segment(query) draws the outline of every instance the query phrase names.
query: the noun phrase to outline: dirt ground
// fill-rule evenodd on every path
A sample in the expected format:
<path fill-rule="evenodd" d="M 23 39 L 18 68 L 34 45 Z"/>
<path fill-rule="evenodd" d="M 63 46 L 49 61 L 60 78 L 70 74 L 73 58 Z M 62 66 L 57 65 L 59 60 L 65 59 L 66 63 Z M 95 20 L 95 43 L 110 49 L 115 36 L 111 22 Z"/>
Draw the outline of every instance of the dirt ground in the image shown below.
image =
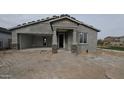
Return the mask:
<path fill-rule="evenodd" d="M 21 50 L 15 51 L 17 50 L 0 51 L 0 78 L 25 79 L 119 79 L 124 78 L 124 52 L 114 51 L 104 50 L 98 49 L 97 52 L 91 53 L 83 53 L 83 52 L 78 55 L 70 53 L 69 51 L 59 50 L 59 53 L 55 54 L 52 54 L 51 50 L 29 49 L 30 50 Z"/>

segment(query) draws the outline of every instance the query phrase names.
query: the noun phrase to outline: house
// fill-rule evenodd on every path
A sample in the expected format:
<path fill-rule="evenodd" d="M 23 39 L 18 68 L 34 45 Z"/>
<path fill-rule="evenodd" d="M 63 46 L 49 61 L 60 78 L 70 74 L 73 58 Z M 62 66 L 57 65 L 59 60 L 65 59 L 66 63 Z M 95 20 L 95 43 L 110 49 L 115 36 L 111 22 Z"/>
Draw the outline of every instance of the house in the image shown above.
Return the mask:
<path fill-rule="evenodd" d="M 115 37 L 109 36 L 110 37 L 106 37 L 104 40 L 104 44 L 108 46 L 120 47 L 124 47 L 124 36 Z"/>
<path fill-rule="evenodd" d="M 119 42 L 120 40 L 120 38 L 118 37 L 109 36 L 103 39 L 105 40 L 103 41 L 108 42 Z"/>
<path fill-rule="evenodd" d="M 120 39 L 120 43 L 121 41 L 124 45 L 124 36 L 121 36 Z"/>
<path fill-rule="evenodd" d="M 0 27 L 0 49 L 6 49 L 10 48 L 11 42 L 11 31 L 10 33 L 7 29 Z"/>
<path fill-rule="evenodd" d="M 32 48 L 36 48 L 40 47 L 47 48 L 47 47 L 52 48 L 52 52 L 56 54 L 58 49 L 62 49 L 69 50 L 75 53 L 76 52 L 84 50 L 85 51 L 94 51 L 96 50 L 97 42 L 97 32 L 99 32 L 100 31 L 92 26 L 86 24 L 74 18 L 69 15 L 61 15 L 59 16 L 48 17 L 45 19 L 38 19 L 40 20 L 24 23 L 19 25 L 8 30 L 12 31 L 12 47 L 15 49 L 21 49 Z"/>

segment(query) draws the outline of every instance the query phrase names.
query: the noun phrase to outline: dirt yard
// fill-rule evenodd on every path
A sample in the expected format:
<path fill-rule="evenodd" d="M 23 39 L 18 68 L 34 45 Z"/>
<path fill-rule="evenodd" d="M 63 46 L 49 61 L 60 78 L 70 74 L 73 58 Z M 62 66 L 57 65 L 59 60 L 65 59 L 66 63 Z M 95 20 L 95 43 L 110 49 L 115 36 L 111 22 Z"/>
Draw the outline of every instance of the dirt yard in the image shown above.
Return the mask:
<path fill-rule="evenodd" d="M 60 50 L 59 53 L 55 54 L 53 54 L 52 55 L 51 50 L 44 50 L 36 49 L 38 50 L 30 49 L 28 50 L 23 50 L 17 51 L 13 50 L 5 51 L 0 51 L 0 78 L 25 79 L 117 79 L 124 78 L 124 52 L 112 51 L 98 49 L 97 52 L 93 53 L 87 53 L 89 54 L 83 53 L 82 53 L 78 55 L 73 54 L 68 51 Z"/>

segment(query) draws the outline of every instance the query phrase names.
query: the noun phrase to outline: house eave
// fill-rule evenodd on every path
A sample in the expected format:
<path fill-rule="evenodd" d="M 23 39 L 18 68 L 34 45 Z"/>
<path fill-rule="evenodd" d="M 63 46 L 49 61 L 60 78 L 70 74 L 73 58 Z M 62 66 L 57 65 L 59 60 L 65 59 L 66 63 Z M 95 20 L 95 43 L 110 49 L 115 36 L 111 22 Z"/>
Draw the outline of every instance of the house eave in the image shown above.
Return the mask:
<path fill-rule="evenodd" d="M 8 29 L 0 27 L 0 33 L 11 34 L 11 33 Z"/>

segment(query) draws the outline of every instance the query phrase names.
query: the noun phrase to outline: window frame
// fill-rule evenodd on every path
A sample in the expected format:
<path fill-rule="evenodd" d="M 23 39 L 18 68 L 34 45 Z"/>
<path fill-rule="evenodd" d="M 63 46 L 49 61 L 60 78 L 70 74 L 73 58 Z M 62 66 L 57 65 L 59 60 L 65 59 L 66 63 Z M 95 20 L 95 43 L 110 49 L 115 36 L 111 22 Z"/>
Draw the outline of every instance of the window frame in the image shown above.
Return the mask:
<path fill-rule="evenodd" d="M 86 32 L 79 32 L 79 44 L 84 44 L 88 44 L 88 33 Z M 81 43 L 80 41 L 80 36 L 81 38 L 80 34 L 82 33 L 83 35 L 83 42 Z M 84 43 L 85 38 L 84 35 L 85 33 L 87 37 L 86 42 L 87 43 Z"/>

